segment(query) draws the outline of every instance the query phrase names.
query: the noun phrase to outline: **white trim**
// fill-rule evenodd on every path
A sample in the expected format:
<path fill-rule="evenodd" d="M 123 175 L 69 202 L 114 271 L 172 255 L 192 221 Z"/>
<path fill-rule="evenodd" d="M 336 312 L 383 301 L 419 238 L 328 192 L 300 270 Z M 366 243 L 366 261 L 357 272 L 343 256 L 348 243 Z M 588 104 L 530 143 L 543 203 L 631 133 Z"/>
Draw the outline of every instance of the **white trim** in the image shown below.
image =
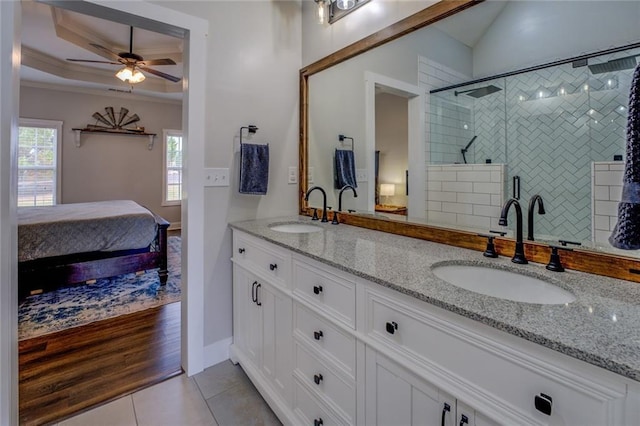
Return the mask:
<path fill-rule="evenodd" d="M 181 222 L 172 222 L 168 228 L 168 231 L 179 230 L 183 229 L 182 228 L 182 226 Z"/>
<path fill-rule="evenodd" d="M 183 138 L 183 134 L 182 130 L 172 129 L 162 129 L 163 164 L 162 195 L 162 199 L 161 206 L 174 206 L 181 205 L 182 201 L 181 200 L 167 200 L 167 179 L 168 175 L 167 164 L 167 138 L 172 136 L 177 137 Z M 182 152 L 184 152 L 184 144 L 182 147 Z M 181 187 L 182 187 L 183 182 L 181 182 Z M 181 194 L 183 192 L 181 188 Z"/>
<path fill-rule="evenodd" d="M 61 193 L 62 181 L 62 147 L 63 123 L 62 121 L 41 119 L 25 118 L 20 117 L 19 120 L 19 127 L 51 128 L 56 128 L 56 143 L 54 155 L 55 155 L 55 183 L 54 181 L 55 191 L 53 199 L 53 205 L 60 204 L 62 201 Z"/>
<path fill-rule="evenodd" d="M 370 212 L 375 210 L 375 116 L 375 97 L 376 85 L 384 86 L 389 92 L 408 99 L 408 155 L 409 177 L 408 212 L 409 217 L 424 217 L 424 211 L 425 172 L 424 161 L 425 152 L 424 133 L 424 108 L 425 90 L 417 86 L 369 71 L 365 71 L 365 140 L 367 156 L 367 174 L 371 177 L 368 182 L 368 204 L 367 208 Z"/>
<path fill-rule="evenodd" d="M 229 337 L 218 341 L 208 345 L 204 347 L 204 368 L 207 368 L 229 359 L 230 355 L 230 347 L 233 342 L 233 338 Z"/>
<path fill-rule="evenodd" d="M 19 104 L 20 38 L 21 15 L 20 2 L 12 1 L 0 1 L 0 100 L 0 141 L 0 198 L 0 289 L 0 425 L 18 425 L 18 350 L 17 327 L 17 206 L 17 148 Z"/>

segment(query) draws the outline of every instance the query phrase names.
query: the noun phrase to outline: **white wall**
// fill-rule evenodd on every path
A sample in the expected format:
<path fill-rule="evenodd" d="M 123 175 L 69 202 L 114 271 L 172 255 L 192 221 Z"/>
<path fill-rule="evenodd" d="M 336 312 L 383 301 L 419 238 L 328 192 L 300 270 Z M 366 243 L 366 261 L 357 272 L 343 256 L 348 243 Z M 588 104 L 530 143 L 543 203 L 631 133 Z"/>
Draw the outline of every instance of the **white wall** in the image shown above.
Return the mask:
<path fill-rule="evenodd" d="M 172 223 L 180 223 L 180 206 L 162 206 L 163 143 L 162 142 L 162 129 L 181 129 L 182 111 L 181 102 L 170 102 L 117 94 L 112 96 L 47 89 L 22 85 L 20 92 L 20 116 L 24 118 L 59 120 L 63 122 L 63 135 L 61 159 L 62 174 L 61 203 L 68 203 L 120 199 L 131 199 L 148 208 Z M 148 151 L 148 137 L 105 134 L 82 134 L 80 148 L 76 147 L 74 128 L 83 128 L 88 124 L 94 124 L 95 120 L 90 116 L 95 112 L 103 113 L 106 106 L 112 106 L 117 113 L 121 107 L 129 108 L 129 114 L 136 114 L 142 119 L 136 124 L 145 127 L 145 132 L 157 134 L 153 149 Z"/>
<path fill-rule="evenodd" d="M 160 5 L 208 20 L 210 31 L 208 37 L 207 85 L 204 89 L 207 98 L 206 117 L 205 167 L 229 167 L 231 171 L 231 187 L 205 188 L 205 211 L 204 248 L 205 304 L 204 345 L 211 351 L 229 343 L 232 335 L 231 234 L 227 222 L 274 216 L 296 214 L 298 210 L 298 186 L 287 184 L 287 167 L 298 165 L 298 72 L 301 67 L 300 58 L 301 45 L 300 6 L 299 1 L 222 1 L 210 2 L 188 1 L 158 1 Z M 234 148 L 238 146 L 239 128 L 254 123 L 259 129 L 252 140 L 256 142 L 268 142 L 270 147 L 270 170 L 268 194 L 264 196 L 238 195 L 238 154 Z"/>
<path fill-rule="evenodd" d="M 474 47 L 473 77 L 478 78 L 549 62 L 626 44 L 638 41 L 638 22 L 640 22 L 640 2 L 634 1 L 513 1 L 508 4 L 492 24 L 488 31 Z"/>

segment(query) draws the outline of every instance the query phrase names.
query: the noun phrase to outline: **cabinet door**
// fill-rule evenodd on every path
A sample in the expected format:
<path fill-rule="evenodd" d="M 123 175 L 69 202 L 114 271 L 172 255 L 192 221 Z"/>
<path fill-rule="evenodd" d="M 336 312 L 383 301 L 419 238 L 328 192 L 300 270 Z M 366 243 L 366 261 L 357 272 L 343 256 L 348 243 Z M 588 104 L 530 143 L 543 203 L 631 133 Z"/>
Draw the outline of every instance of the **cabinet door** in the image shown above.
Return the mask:
<path fill-rule="evenodd" d="M 443 405 L 440 401 L 438 389 L 429 383 L 418 378 L 407 370 L 391 361 L 371 348 L 366 349 L 366 424 L 383 426 L 418 425 L 441 426 L 443 418 Z M 452 412 L 445 414 L 450 421 Z M 455 405 L 449 404 L 451 410 L 455 410 Z"/>
<path fill-rule="evenodd" d="M 266 378 L 290 404 L 292 398 L 292 373 L 293 369 L 292 356 L 292 302 L 289 296 L 268 285 L 258 282 L 257 289 L 257 299 L 261 313 L 262 356 L 261 369 Z"/>
<path fill-rule="evenodd" d="M 234 293 L 233 297 L 234 303 L 234 336 L 235 342 L 248 357 L 255 366 L 260 368 L 261 364 L 261 355 L 263 343 L 262 330 L 262 312 L 256 300 L 256 294 L 258 291 L 258 279 L 253 274 L 234 264 Z"/>

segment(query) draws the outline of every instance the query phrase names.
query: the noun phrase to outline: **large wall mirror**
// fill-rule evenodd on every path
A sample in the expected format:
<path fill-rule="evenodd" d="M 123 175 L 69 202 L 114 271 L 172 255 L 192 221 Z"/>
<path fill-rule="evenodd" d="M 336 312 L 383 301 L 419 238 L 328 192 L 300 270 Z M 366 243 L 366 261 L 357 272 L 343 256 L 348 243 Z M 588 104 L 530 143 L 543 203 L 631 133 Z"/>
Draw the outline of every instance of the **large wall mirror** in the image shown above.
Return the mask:
<path fill-rule="evenodd" d="M 497 225 L 502 204 L 511 197 L 518 197 L 525 213 L 524 234 L 528 235 L 526 215 L 530 199 L 537 193 L 543 198 L 546 214 L 535 216 L 535 240 L 542 243 L 568 240 L 583 243 L 578 251 L 598 252 L 626 258 L 638 258 L 640 252 L 616 250 L 606 242 L 616 221 L 624 164 L 628 95 L 640 47 L 640 3 L 625 1 L 518 1 L 442 2 L 422 11 L 408 23 L 394 26 L 301 70 L 302 105 L 301 192 L 316 184 L 327 190 L 328 205 L 337 210 L 340 183 L 336 184 L 336 157 L 350 151 L 355 164 L 356 199 L 350 191 L 343 194 L 342 211 L 352 210 L 353 224 L 359 221 L 425 225 L 477 233 L 501 230 L 513 235 L 513 219 L 507 229 Z M 308 203 L 301 199 L 301 213 L 311 207 L 322 207 L 314 194 Z"/>

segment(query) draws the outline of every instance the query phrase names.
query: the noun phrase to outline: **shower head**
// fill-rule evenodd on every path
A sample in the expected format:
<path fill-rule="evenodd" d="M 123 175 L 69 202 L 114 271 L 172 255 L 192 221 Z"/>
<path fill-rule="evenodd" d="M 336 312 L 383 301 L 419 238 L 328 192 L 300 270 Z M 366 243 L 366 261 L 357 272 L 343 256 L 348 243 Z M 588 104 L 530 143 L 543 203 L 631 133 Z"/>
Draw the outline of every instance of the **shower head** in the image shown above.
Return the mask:
<path fill-rule="evenodd" d="M 476 98 L 480 98 L 499 91 L 502 89 L 493 85 L 462 91 L 454 91 L 455 96 L 465 93 L 469 96 Z"/>
<path fill-rule="evenodd" d="M 614 72 L 629 69 L 633 69 L 636 65 L 636 61 L 635 56 L 630 56 L 628 57 L 620 58 L 607 61 L 607 62 L 588 65 L 589 70 L 593 74 L 598 74 L 610 72 Z"/>

